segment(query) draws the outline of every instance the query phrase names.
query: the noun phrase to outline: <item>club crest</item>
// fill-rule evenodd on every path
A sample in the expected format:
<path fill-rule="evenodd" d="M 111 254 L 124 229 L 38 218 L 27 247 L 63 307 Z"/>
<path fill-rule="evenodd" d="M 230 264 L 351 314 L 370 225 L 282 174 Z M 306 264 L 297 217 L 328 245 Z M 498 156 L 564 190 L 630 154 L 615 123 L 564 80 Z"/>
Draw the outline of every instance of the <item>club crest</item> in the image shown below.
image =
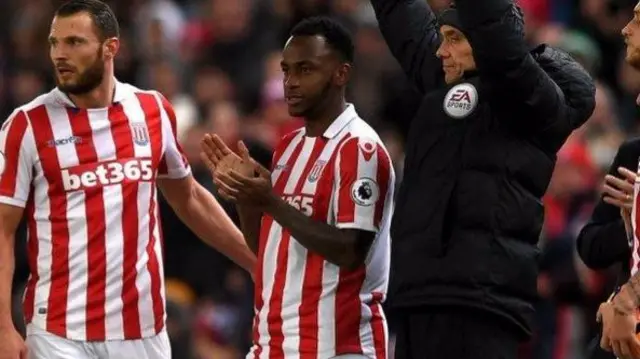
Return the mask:
<path fill-rule="evenodd" d="M 315 162 L 315 163 L 309 174 L 308 181 L 313 183 L 314 182 L 318 180 L 323 170 L 326 163 L 326 161 L 320 160 L 319 160 Z"/>
<path fill-rule="evenodd" d="M 135 123 L 137 124 L 132 124 L 132 132 L 134 143 L 140 146 L 144 146 L 148 144 L 149 142 L 149 135 L 145 124 L 143 123 Z"/>

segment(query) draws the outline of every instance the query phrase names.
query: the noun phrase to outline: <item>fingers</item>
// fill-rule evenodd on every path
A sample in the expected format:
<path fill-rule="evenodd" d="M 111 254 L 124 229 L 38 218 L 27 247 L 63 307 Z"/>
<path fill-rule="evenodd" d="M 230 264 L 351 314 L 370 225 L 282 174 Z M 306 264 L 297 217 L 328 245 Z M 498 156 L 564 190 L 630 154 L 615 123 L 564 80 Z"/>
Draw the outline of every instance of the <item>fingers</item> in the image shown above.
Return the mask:
<path fill-rule="evenodd" d="M 633 194 L 633 183 L 630 183 L 628 180 L 619 178 L 615 176 L 609 175 L 605 175 L 605 183 L 617 190 L 621 192 L 625 195 L 629 195 Z"/>
<path fill-rule="evenodd" d="M 211 136 L 211 138 L 212 142 L 215 148 L 215 149 L 220 156 L 220 158 L 221 158 L 233 152 L 229 149 L 229 148 L 224 142 L 218 135 L 215 134 Z"/>
<path fill-rule="evenodd" d="M 215 172 L 216 166 L 206 153 L 203 151 L 201 151 L 200 155 L 201 159 L 205 165 L 213 174 L 214 170 Z"/>
<path fill-rule="evenodd" d="M 271 174 L 269 170 L 256 161 L 252 159 L 252 163 L 254 166 L 259 175 L 266 178 L 270 178 Z"/>
<path fill-rule="evenodd" d="M 630 210 L 631 210 L 633 205 L 632 202 L 626 201 L 622 201 L 609 196 L 602 197 L 604 202 L 623 209 Z"/>
<path fill-rule="evenodd" d="M 626 340 L 622 340 L 615 343 L 614 344 L 614 353 L 616 353 L 619 358 L 631 358 L 630 349 L 629 345 Z M 619 351 L 616 351 L 616 347 L 617 349 Z"/>
<path fill-rule="evenodd" d="M 238 141 L 237 145 L 238 147 L 238 151 L 240 155 L 243 160 L 248 162 L 251 161 L 250 154 L 248 149 L 244 143 L 243 141 Z"/>
<path fill-rule="evenodd" d="M 230 187 L 234 188 L 238 188 L 243 186 L 243 183 L 237 180 L 234 176 L 234 174 L 240 176 L 242 175 L 236 174 L 238 173 L 232 170 L 225 173 L 221 173 L 217 176 L 221 182 L 224 182 L 224 184 Z"/>
<path fill-rule="evenodd" d="M 635 183 L 637 175 L 637 174 L 632 171 L 628 169 L 623 167 L 619 167 L 618 170 L 618 171 L 627 181 L 631 183 Z"/>
<path fill-rule="evenodd" d="M 216 153 L 216 149 L 215 145 L 212 140 L 211 136 L 208 134 L 206 134 L 201 142 L 201 150 L 215 167 L 218 163 L 223 157 L 217 154 Z"/>
<path fill-rule="evenodd" d="M 25 344 L 21 350 L 20 353 L 20 359 L 28 359 L 28 349 Z"/>
<path fill-rule="evenodd" d="M 251 183 L 251 178 L 246 177 L 234 170 L 230 170 L 228 174 L 230 178 L 236 181 L 240 187 Z"/>
<path fill-rule="evenodd" d="M 224 197 L 222 198 L 228 199 L 230 198 L 237 199 L 238 191 L 227 184 L 227 183 L 217 178 L 213 180 L 218 187 L 218 192 Z"/>
<path fill-rule="evenodd" d="M 603 191 L 606 196 L 612 197 L 612 199 L 619 201 L 625 208 L 632 204 L 632 195 L 619 190 L 613 187 L 607 183 L 603 187 Z"/>

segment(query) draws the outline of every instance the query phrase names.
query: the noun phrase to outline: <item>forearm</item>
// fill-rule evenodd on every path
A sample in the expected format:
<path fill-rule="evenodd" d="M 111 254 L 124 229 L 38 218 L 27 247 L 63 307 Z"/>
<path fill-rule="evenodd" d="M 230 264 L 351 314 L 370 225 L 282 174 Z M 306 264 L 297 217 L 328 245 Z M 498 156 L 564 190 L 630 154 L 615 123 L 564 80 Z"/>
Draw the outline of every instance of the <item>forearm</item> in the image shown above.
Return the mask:
<path fill-rule="evenodd" d="M 409 79 L 421 92 L 426 92 L 436 85 L 441 77 L 440 69 L 441 63 L 435 54 L 440 44 L 437 21 L 435 15 L 425 0 L 370 0 L 375 11 L 380 30 L 391 52 L 402 68 Z"/>
<path fill-rule="evenodd" d="M 242 232 L 246 242 L 250 249 L 257 255 L 258 253 L 258 243 L 259 239 L 263 212 L 258 210 L 240 205 L 236 206 L 239 217 Z"/>
<path fill-rule="evenodd" d="M 13 326 L 11 305 L 12 291 L 12 283 L 14 272 L 15 263 L 14 252 L 14 237 L 3 235 L 0 239 L 0 327 Z"/>
<path fill-rule="evenodd" d="M 355 241 L 347 236 L 339 229 L 319 221 L 307 216 L 290 205 L 280 198 L 274 198 L 271 205 L 266 210 L 267 213 L 271 214 L 275 221 L 290 232 L 290 233 L 299 243 L 310 251 L 320 255 L 330 262 L 342 267 L 353 267 L 357 258 Z"/>
<path fill-rule="evenodd" d="M 176 211 L 178 216 L 200 239 L 231 259 L 237 264 L 252 274 L 256 259 L 254 254 L 245 242 L 242 232 L 238 229 L 230 218 L 211 193 L 210 193 L 200 185 L 194 182 L 191 195 L 182 208 Z"/>
<path fill-rule="evenodd" d="M 489 71 L 500 73 L 506 70 L 519 67 L 521 62 L 528 53 L 524 36 L 524 24 L 522 16 L 518 13 L 512 0 L 458 0 L 456 4 L 462 24 L 470 41 L 478 67 L 482 71 Z"/>
<path fill-rule="evenodd" d="M 576 246 L 581 259 L 589 268 L 596 269 L 600 269 L 608 267 L 616 263 L 627 259 L 630 251 L 624 224 L 622 219 L 617 219 L 607 223 L 590 223 L 585 226 L 578 236 Z"/>

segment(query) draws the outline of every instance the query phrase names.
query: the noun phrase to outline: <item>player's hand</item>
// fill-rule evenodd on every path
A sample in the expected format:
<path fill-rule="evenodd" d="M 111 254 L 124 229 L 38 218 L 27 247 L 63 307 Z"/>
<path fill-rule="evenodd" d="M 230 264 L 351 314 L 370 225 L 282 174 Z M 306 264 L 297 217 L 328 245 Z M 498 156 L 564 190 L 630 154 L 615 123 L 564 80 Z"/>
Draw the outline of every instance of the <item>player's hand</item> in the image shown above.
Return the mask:
<path fill-rule="evenodd" d="M 628 308 L 633 302 L 628 293 L 624 288 L 613 299 L 614 303 L 610 305 L 602 311 L 603 337 L 600 345 L 606 350 L 613 351 L 616 356 L 621 359 L 640 359 L 640 341 L 636 336 L 637 315 L 635 310 L 627 311 L 621 311 L 615 308 L 620 307 Z"/>
<path fill-rule="evenodd" d="M 8 326 L 5 328 L 0 328 L 0 359 L 27 359 L 27 348 L 24 341 L 22 337 L 18 332 L 13 326 Z"/>
<path fill-rule="evenodd" d="M 220 194 L 226 199 L 241 205 L 249 205 L 263 208 L 272 203 L 275 198 L 272 188 L 271 177 L 271 173 L 265 168 L 255 161 L 250 159 L 256 173 L 256 177 L 247 176 L 236 171 L 232 170 L 226 173 L 220 173 L 215 179 L 216 184 L 218 185 Z M 243 144 L 239 144 L 240 152 L 245 156 L 243 148 L 246 149 Z"/>
<path fill-rule="evenodd" d="M 246 152 L 246 156 L 239 156 L 230 149 L 219 136 L 206 134 L 201 143 L 201 158 L 213 176 L 216 177 L 220 173 L 227 173 L 231 169 L 248 176 L 254 172 L 253 164 L 246 147 L 243 143 L 239 142 L 239 151 Z"/>
<path fill-rule="evenodd" d="M 605 183 L 603 187 L 604 196 L 603 199 L 605 202 L 618 207 L 622 210 L 630 212 L 633 205 L 634 185 L 636 178 L 636 173 L 620 166 L 618 170 L 620 177 L 609 175 L 605 175 Z"/>

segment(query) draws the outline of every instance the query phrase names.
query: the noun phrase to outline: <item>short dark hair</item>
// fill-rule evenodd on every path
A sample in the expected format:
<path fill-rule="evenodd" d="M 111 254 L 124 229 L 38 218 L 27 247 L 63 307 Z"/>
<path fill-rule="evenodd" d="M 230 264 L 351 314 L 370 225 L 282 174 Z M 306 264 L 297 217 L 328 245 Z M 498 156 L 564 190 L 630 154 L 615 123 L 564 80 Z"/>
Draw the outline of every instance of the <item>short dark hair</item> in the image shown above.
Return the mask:
<path fill-rule="evenodd" d="M 307 18 L 298 23 L 291 31 L 290 35 L 293 37 L 298 36 L 320 36 L 324 37 L 328 45 L 338 52 L 344 61 L 351 63 L 354 61 L 354 46 L 351 34 L 344 25 L 331 18 L 323 16 L 316 16 Z"/>
<path fill-rule="evenodd" d="M 102 40 L 113 37 L 119 37 L 119 25 L 116 17 L 109 5 L 99 0 L 71 0 L 66 2 L 57 9 L 54 16 L 60 16 L 62 17 L 74 15 L 81 12 L 87 12 L 91 17 L 100 37 Z"/>

